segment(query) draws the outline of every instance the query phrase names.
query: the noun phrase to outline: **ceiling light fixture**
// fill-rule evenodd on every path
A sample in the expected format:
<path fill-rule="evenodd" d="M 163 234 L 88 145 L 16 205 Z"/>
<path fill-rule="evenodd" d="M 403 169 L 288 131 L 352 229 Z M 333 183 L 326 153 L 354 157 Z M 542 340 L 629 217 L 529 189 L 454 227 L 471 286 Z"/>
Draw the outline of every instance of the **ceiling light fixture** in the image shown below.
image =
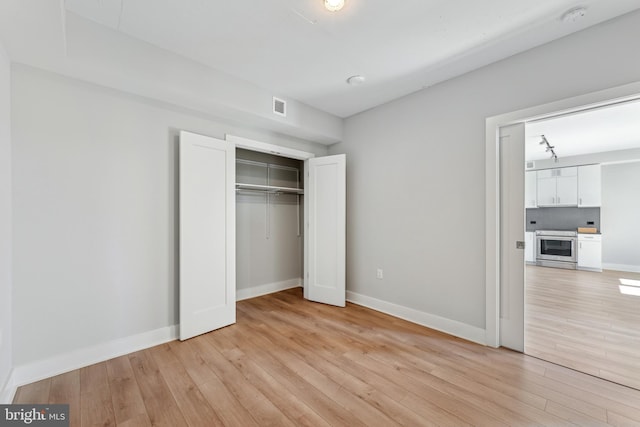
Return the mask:
<path fill-rule="evenodd" d="M 345 2 L 345 0 L 324 0 L 324 5 L 326 9 L 333 12 L 341 10 L 344 6 Z"/>
<path fill-rule="evenodd" d="M 582 7 L 577 7 L 566 12 L 562 15 L 561 20 L 566 23 L 571 22 L 575 22 L 581 19 L 585 16 L 587 12 L 586 8 Z"/>
<path fill-rule="evenodd" d="M 349 85 L 355 86 L 360 85 L 364 83 L 366 79 L 364 76 L 360 75 L 355 75 L 350 77 L 346 80 Z"/>

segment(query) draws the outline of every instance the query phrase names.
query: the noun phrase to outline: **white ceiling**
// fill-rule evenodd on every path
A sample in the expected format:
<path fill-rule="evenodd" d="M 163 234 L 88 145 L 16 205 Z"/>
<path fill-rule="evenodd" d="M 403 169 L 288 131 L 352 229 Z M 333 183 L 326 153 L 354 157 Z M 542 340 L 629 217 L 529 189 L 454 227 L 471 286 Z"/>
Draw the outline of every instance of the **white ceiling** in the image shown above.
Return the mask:
<path fill-rule="evenodd" d="M 68 11 L 269 90 L 275 95 L 288 97 L 341 117 L 346 117 L 533 47 L 640 8 L 640 0 L 484 0 L 398 0 L 348 0 L 342 12 L 332 13 L 323 9 L 321 0 L 239 0 L 231 1 L 183 0 L 63 0 Z M 576 22 L 562 22 L 560 17 L 566 10 L 582 5 L 589 10 L 585 18 Z M 357 74 L 365 75 L 366 83 L 357 87 L 346 85 L 346 78 Z"/>
<path fill-rule="evenodd" d="M 530 160 L 550 159 L 549 153 L 545 152 L 545 147 L 539 144 L 541 140 L 541 134 L 545 136 L 559 158 L 595 153 L 640 148 L 640 101 L 634 101 L 590 110 L 573 114 L 533 122 L 526 125 L 525 159 Z"/>

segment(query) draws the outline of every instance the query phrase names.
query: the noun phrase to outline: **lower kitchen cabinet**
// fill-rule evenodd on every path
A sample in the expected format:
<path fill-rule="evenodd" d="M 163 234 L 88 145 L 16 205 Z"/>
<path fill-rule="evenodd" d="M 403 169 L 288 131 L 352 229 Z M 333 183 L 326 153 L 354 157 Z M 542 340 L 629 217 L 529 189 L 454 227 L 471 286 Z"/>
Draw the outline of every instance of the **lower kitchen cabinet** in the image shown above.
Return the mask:
<path fill-rule="evenodd" d="M 583 270 L 602 271 L 602 236 L 599 234 L 578 234 L 577 268 Z"/>

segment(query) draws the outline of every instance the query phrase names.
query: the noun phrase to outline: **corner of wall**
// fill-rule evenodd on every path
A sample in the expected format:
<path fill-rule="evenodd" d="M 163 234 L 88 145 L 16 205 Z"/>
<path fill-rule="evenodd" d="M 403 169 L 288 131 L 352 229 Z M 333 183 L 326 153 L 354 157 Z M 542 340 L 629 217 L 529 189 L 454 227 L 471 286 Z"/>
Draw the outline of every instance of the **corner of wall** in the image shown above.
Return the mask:
<path fill-rule="evenodd" d="M 11 369 L 7 378 L 5 382 L 0 389 L 0 404 L 12 404 L 17 389 L 14 383 L 14 371 L 15 370 Z"/>
<path fill-rule="evenodd" d="M 11 64 L 8 56 L 0 44 L 0 168 L 0 237 L 0 295 L 0 345 L 0 388 L 0 404 L 12 398 L 13 394 L 11 384 L 11 378 L 13 366 L 12 327 L 12 290 L 13 286 L 12 265 L 12 181 L 11 130 L 11 93 L 10 89 L 11 81 Z"/>

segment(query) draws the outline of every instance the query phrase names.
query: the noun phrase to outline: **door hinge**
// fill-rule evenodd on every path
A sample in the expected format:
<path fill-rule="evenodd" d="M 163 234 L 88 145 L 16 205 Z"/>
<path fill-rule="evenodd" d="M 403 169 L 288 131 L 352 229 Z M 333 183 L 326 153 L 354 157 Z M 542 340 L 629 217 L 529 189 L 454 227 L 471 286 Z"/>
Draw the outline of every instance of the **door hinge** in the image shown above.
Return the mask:
<path fill-rule="evenodd" d="M 516 249 L 525 249 L 525 242 L 523 241 L 516 241 Z"/>

